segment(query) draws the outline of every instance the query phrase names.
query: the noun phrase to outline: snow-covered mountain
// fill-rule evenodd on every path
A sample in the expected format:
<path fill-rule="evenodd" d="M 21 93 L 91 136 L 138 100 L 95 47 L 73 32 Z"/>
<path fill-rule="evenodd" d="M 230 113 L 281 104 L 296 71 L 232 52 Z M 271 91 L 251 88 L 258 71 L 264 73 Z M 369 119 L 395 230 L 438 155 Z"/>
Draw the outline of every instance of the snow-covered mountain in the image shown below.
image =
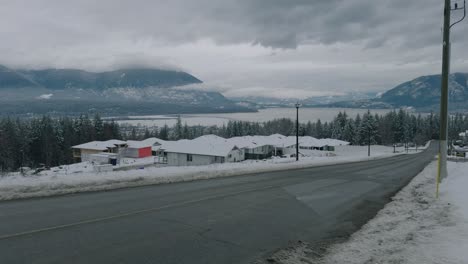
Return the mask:
<path fill-rule="evenodd" d="M 440 95 L 441 75 L 429 75 L 427 76 L 422 76 L 407 82 L 405 82 L 371 99 L 349 100 L 329 104 L 329 106 L 338 107 L 369 108 L 388 108 L 411 107 L 421 111 L 438 110 L 440 102 Z M 449 108 L 453 111 L 468 111 L 468 73 L 454 73 L 449 76 Z"/>
<path fill-rule="evenodd" d="M 441 75 L 430 75 L 428 76 L 423 76 L 399 85 L 392 89 L 382 94 L 380 100 L 386 103 L 397 106 L 429 107 L 439 104 L 441 92 L 440 90 L 441 80 Z M 451 104 L 457 105 L 461 103 L 465 105 L 468 101 L 468 81 L 467 83 L 468 73 L 455 73 L 450 75 L 449 80 L 449 100 Z"/>
<path fill-rule="evenodd" d="M 61 112 L 83 113 L 93 111 L 116 114 L 144 113 L 151 114 L 201 112 L 217 112 L 250 111 L 252 110 L 227 99 L 221 93 L 201 90 L 178 89 L 178 87 L 203 83 L 199 79 L 185 72 L 168 70 L 138 68 L 117 70 L 97 73 L 74 69 L 17 70 L 0 66 L 0 111 L 11 114 Z"/>
<path fill-rule="evenodd" d="M 185 72 L 179 71 L 142 68 L 137 68 L 123 69 L 96 73 L 75 69 L 54 69 L 32 70 L 18 70 L 10 69 L 4 66 L 0 66 L 0 89 L 14 87 L 40 87 L 55 90 L 59 90 L 69 88 L 75 88 L 99 90 L 116 87 L 133 87 L 137 88 L 148 87 L 171 87 L 198 83 L 202 83 L 202 81 L 191 75 Z"/>

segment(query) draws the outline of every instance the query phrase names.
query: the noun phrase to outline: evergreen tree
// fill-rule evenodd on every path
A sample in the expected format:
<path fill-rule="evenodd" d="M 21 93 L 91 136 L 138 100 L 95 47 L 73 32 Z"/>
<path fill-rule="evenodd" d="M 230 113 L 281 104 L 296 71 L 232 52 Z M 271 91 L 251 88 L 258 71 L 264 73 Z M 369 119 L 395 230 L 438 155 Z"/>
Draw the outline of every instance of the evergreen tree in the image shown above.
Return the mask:
<path fill-rule="evenodd" d="M 93 120 L 94 131 L 96 136 L 95 135 L 96 140 L 104 140 L 105 136 L 104 135 L 104 125 L 102 120 L 99 114 L 97 113 L 96 113 Z"/>
<path fill-rule="evenodd" d="M 168 129 L 169 131 L 167 124 L 166 124 L 160 129 L 158 138 L 164 140 L 168 140 L 169 136 L 169 134 Z"/>
<path fill-rule="evenodd" d="M 176 124 L 174 130 L 174 137 L 172 137 L 176 140 L 182 139 L 183 137 L 183 129 L 181 117 L 179 114 L 177 117 Z"/>
<path fill-rule="evenodd" d="M 357 133 L 356 129 L 354 125 L 354 121 L 353 123 L 351 119 L 349 122 L 347 122 L 344 128 L 343 133 L 343 138 L 341 138 L 345 141 L 350 142 L 351 145 L 355 145 L 358 144 L 356 135 Z"/>
<path fill-rule="evenodd" d="M 376 144 L 378 134 L 377 125 L 374 118 L 371 114 L 369 110 L 366 114 L 364 114 L 360 125 L 359 132 L 360 145 Z"/>

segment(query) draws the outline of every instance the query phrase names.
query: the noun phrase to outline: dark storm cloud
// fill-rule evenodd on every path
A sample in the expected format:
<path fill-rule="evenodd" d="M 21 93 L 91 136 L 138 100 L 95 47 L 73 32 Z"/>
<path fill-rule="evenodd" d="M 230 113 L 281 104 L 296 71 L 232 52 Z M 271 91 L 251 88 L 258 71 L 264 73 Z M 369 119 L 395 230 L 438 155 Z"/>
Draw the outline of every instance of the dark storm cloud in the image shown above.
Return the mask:
<path fill-rule="evenodd" d="M 189 42 L 201 38 L 211 38 L 220 43 L 258 43 L 265 46 L 280 48 L 293 48 L 305 42 L 322 42 L 327 44 L 360 40 L 369 40 L 374 48 L 377 43 L 383 43 L 392 38 L 401 38 L 404 43 L 412 44 L 417 43 L 422 46 L 429 45 L 426 40 L 438 37 L 442 1 L 432 0 L 419 1 L 379 0 L 249 0 L 240 1 L 204 0 L 191 1 L 171 0 L 121 1 L 123 0 L 75 1 L 37 0 L 39 1 L 7 1 L 1 8 L 4 32 L 11 36 L 25 34 L 35 38 L 43 35 L 42 41 L 63 45 L 91 41 L 121 35 L 135 39 L 150 37 L 173 43 Z"/>
<path fill-rule="evenodd" d="M 74 67 L 92 70 L 99 70 L 139 65 L 157 67 L 181 68 L 195 74 L 206 82 L 214 81 L 232 87 L 243 87 L 242 91 L 248 91 L 250 85 L 257 91 L 296 89 L 299 96 L 325 89 L 339 92 L 348 89 L 383 89 L 420 74 L 430 74 L 438 71 L 441 51 L 441 29 L 443 1 L 439 0 L 85 0 L 18 0 L 12 1 L 0 0 L 0 64 L 16 67 Z M 458 54 L 462 47 L 468 45 L 468 36 L 464 24 L 455 28 L 452 36 L 454 53 Z M 453 56 L 453 69 L 466 70 L 467 60 Z"/>

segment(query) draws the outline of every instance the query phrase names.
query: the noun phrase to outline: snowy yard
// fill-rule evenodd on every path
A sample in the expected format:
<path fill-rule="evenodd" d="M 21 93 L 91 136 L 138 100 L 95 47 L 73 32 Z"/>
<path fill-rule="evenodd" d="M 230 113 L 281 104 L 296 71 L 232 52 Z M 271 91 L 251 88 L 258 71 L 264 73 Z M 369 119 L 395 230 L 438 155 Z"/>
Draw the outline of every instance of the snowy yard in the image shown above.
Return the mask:
<path fill-rule="evenodd" d="M 353 234 L 348 241 L 330 247 L 325 256 L 320 257 L 304 244 L 286 252 L 282 252 L 283 256 L 279 263 L 297 264 L 302 263 L 338 264 L 387 263 L 416 264 L 455 264 L 468 263 L 468 193 L 465 189 L 468 185 L 468 162 L 449 162 L 449 178 L 443 181 L 440 187 L 440 199 L 436 199 L 435 177 L 437 162 L 433 162 L 427 167 L 393 198 L 393 201 L 388 204 L 378 213 L 376 217 L 363 226 L 361 230 Z"/>
<path fill-rule="evenodd" d="M 371 157 L 367 157 L 367 146 L 337 146 L 335 152 L 315 151 L 311 157 L 301 157 L 299 163 L 293 158 L 276 158 L 265 160 L 247 160 L 243 162 L 216 164 L 201 166 L 173 167 L 145 167 L 124 171 L 103 172 L 99 173 L 93 172 L 91 164 L 72 165 L 68 167 L 56 168 L 52 170 L 43 172 L 36 176 L 22 176 L 18 174 L 0 177 L 0 200 L 4 200 L 55 195 L 88 191 L 107 190 L 127 187 L 205 179 L 220 177 L 225 177 L 252 173 L 303 168 L 307 167 L 361 161 L 387 157 L 404 153 L 404 148 L 397 148 L 397 153 L 393 153 L 393 147 L 379 146 L 371 146 Z"/>

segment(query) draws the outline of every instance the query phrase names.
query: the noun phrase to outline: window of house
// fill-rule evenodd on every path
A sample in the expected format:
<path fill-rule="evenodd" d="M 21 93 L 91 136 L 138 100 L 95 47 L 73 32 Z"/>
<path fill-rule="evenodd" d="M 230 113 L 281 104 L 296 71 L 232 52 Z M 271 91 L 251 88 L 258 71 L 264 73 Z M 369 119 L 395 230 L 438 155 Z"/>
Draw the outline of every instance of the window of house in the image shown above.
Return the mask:
<path fill-rule="evenodd" d="M 193 157 L 191 154 L 187 154 L 187 161 L 190 162 L 192 161 Z"/>

